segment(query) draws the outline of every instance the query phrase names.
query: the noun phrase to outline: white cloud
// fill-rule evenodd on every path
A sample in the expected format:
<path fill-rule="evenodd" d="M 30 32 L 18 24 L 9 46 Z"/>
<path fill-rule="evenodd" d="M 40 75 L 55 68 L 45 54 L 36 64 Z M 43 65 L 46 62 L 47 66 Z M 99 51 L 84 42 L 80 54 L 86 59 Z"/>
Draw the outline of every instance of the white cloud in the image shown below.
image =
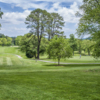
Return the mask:
<path fill-rule="evenodd" d="M 7 1 L 9 0 L 0 0 L 0 2 L 11 3 L 26 3 L 33 2 L 33 0 L 11 0 Z M 51 0 L 53 1 L 49 0 L 34 0 L 35 1 L 40 1 L 53 2 L 75 2 L 73 1 L 78 2 L 82 2 L 82 0 Z"/>
<path fill-rule="evenodd" d="M 70 7 L 71 8 L 62 7 L 58 4 L 61 4 L 59 2 L 55 3 L 54 3 L 52 7 L 53 8 L 47 9 L 47 11 L 52 12 L 56 12 L 60 14 L 62 16 L 63 16 L 65 22 L 68 23 L 77 23 L 79 19 L 79 18 L 76 17 L 75 14 L 79 9 L 78 10 L 78 6 L 76 2 L 73 3 Z M 59 10 L 54 10 L 57 9 Z"/>
<path fill-rule="evenodd" d="M 9 36 L 15 36 L 19 35 L 23 33 L 24 34 L 28 32 L 29 31 L 26 27 L 24 21 L 25 23 L 25 18 L 29 15 L 31 11 L 29 10 L 27 10 L 28 8 L 38 8 L 45 9 L 49 12 L 56 12 L 60 14 L 62 17 L 63 15 L 64 21 L 67 23 L 65 24 L 70 23 L 74 23 L 76 26 L 68 27 L 68 29 L 66 25 L 63 29 L 66 32 L 64 33 L 68 33 L 67 35 L 74 33 L 75 33 L 75 29 L 76 27 L 79 20 L 79 18 L 76 18 L 75 14 L 78 9 L 79 1 L 81 4 L 81 0 L 75 0 L 75 3 L 74 0 L 54 0 L 53 1 L 54 2 L 51 8 L 48 9 L 46 6 L 49 6 L 48 3 L 44 3 L 36 4 L 31 2 L 34 0 L 8 0 L 10 1 L 6 0 L 0 0 L 0 2 L 10 3 L 14 3 L 15 5 L 23 8 L 24 9 L 26 9 L 26 10 L 24 10 L 24 12 L 8 12 L 4 13 L 3 18 L 1 21 L 2 25 L 2 27 L 5 27 L 3 28 L 2 28 L 1 32 L 5 34 L 6 32 L 6 35 L 9 34 Z M 73 2 L 73 4 L 68 8 L 60 6 L 60 3 L 63 2 L 71 2 L 71 1 Z M 50 1 L 52 0 L 42 0 L 45 1 Z M 16 34 L 13 34 L 13 32 L 16 32 Z M 33 1 L 37 1 L 39 0 L 35 0 Z M 13 4 L 12 8 L 14 6 Z"/>
<path fill-rule="evenodd" d="M 28 4 L 24 3 L 22 4 L 20 3 L 18 4 L 16 4 L 16 6 L 21 7 L 24 9 L 33 8 L 39 8 L 44 9 L 45 8 L 47 4 L 45 3 L 38 4 L 32 3 L 26 3 Z"/>
<path fill-rule="evenodd" d="M 4 13 L 4 14 L 1 20 L 2 27 L 1 28 L 1 32 L 0 33 L 2 33 L 8 36 L 14 36 L 23 35 L 29 32 L 29 29 L 27 29 L 25 24 L 24 21 L 25 23 L 25 18 L 29 15 L 31 11 L 29 10 L 25 10 L 25 11 L 21 13 L 22 12 L 8 12 Z"/>
<path fill-rule="evenodd" d="M 53 1 L 49 0 L 0 0 L 0 2 L 12 4 L 13 2 L 15 5 L 16 6 L 22 7 L 23 9 L 34 8 L 41 8 L 45 7 L 47 1 L 48 2 L 53 2 L 53 3 L 57 2 L 61 3 L 62 2 L 67 2 L 65 3 L 70 2 L 77 2 L 78 4 L 82 3 L 82 0 L 51 0 Z M 38 4 L 32 3 L 36 1 L 45 1 L 45 3 Z"/>
<path fill-rule="evenodd" d="M 32 11 L 26 10 L 22 13 L 18 12 L 8 12 L 4 13 L 3 17 L 1 21 L 2 25 L 4 23 L 8 24 L 6 23 L 10 24 L 8 23 L 17 24 L 24 23 L 25 19 L 30 13 Z"/>
<path fill-rule="evenodd" d="M 29 32 L 29 28 L 28 30 L 24 24 L 22 26 L 22 24 L 16 27 L 17 26 L 13 24 L 10 24 L 9 26 L 5 25 L 5 26 L 1 28 L 1 33 L 5 34 L 5 35 L 13 37 L 16 36 L 23 35 Z M 12 25 L 14 26 L 12 27 L 11 28 Z"/>
<path fill-rule="evenodd" d="M 44 9 L 45 9 L 49 12 L 56 12 L 60 14 L 62 16 L 63 16 L 64 19 L 66 23 L 70 23 L 68 22 L 73 23 L 77 23 L 79 19 L 80 18 L 76 18 L 75 14 L 77 10 L 78 12 L 78 6 L 76 2 L 73 3 L 70 7 L 71 8 L 62 7 L 58 4 L 61 4 L 58 2 L 56 3 L 54 3 L 53 6 L 49 9 L 44 8 L 43 6 L 39 8 Z M 25 10 L 25 11 L 21 13 L 22 12 L 8 12 L 4 13 L 3 17 L 2 22 L 6 22 L 10 23 L 10 22 L 14 24 L 17 24 L 24 23 L 25 19 L 30 13 L 32 11 L 28 10 Z M 36 7 L 38 4 L 35 6 Z M 56 9 L 58 10 L 55 10 Z"/>

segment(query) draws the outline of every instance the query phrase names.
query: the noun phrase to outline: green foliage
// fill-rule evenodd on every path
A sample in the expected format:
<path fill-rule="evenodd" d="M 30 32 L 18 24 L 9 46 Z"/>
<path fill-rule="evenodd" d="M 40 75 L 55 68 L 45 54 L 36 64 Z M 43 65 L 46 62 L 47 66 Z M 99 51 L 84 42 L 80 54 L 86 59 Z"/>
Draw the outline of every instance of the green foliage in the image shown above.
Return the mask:
<path fill-rule="evenodd" d="M 22 36 L 17 36 L 17 38 L 15 40 L 15 44 L 19 46 L 21 45 L 21 42 Z"/>
<path fill-rule="evenodd" d="M 12 43 L 12 38 L 8 37 L 7 38 L 7 44 L 9 47 Z"/>
<path fill-rule="evenodd" d="M 5 35 L 0 33 L 0 38 L 6 38 L 6 36 Z"/>
<path fill-rule="evenodd" d="M 78 35 L 83 37 L 83 35 L 88 34 L 90 34 L 94 41 L 97 41 L 96 43 L 97 43 L 96 45 L 98 45 L 98 42 L 99 38 L 100 40 L 100 14 L 99 16 L 100 10 L 100 0 L 83 0 L 83 4 L 84 5 L 80 6 L 80 10 L 84 11 L 83 12 L 83 14 L 81 14 L 81 17 L 77 31 L 77 33 Z M 96 51 L 98 55 L 99 54 L 98 50 L 99 52 L 99 46 L 95 46 L 94 46 L 96 50 L 95 53 Z M 95 56 L 100 57 L 100 56 L 95 55 Z M 77 15 L 79 15 L 78 13 Z"/>
<path fill-rule="evenodd" d="M 26 27 L 31 28 L 31 33 L 32 33 L 37 36 L 37 45 L 34 46 L 37 46 L 37 57 L 39 60 L 39 54 L 41 41 L 42 37 L 46 34 L 44 34 L 46 30 L 45 26 L 46 27 L 47 20 L 48 16 L 47 18 L 48 14 L 46 10 L 39 9 L 35 9 L 35 11 L 34 9 L 26 19 L 26 23 L 28 26 Z"/>
<path fill-rule="evenodd" d="M 7 45 L 7 39 L 6 38 L 2 38 L 1 40 L 2 42 L 2 46 Z"/>
<path fill-rule="evenodd" d="M 53 35 L 59 35 L 57 36 L 63 35 L 63 31 L 61 31 L 63 26 L 64 26 L 64 21 L 62 16 L 61 16 L 57 13 L 49 13 L 48 19 L 46 27 L 46 30 L 48 34 L 48 40 L 49 40 L 55 36 Z"/>
<path fill-rule="evenodd" d="M 20 47 L 21 51 L 26 52 L 26 56 L 30 58 L 32 58 L 34 55 L 36 59 L 37 57 L 36 58 L 37 54 L 37 47 L 38 41 L 37 36 L 34 35 L 30 33 L 26 34 L 25 35 L 21 37 L 21 39 L 20 44 L 21 42 Z M 47 47 L 48 43 L 47 39 L 43 38 L 42 38 L 39 51 L 40 54 L 44 54 L 46 50 L 46 45 Z"/>
<path fill-rule="evenodd" d="M 93 55 L 95 58 L 99 58 L 100 56 L 100 40 L 96 41 L 96 44 L 94 46 Z"/>
<path fill-rule="evenodd" d="M 77 48 L 77 42 L 74 36 L 74 34 L 70 34 L 70 36 L 69 43 L 71 47 L 73 50 L 73 54 L 74 56 L 74 52 Z"/>
<path fill-rule="evenodd" d="M 82 41 L 81 45 L 83 50 L 88 52 L 88 55 L 90 55 L 90 51 L 92 51 L 95 44 L 95 42 L 91 40 L 82 40 Z"/>
<path fill-rule="evenodd" d="M 48 35 L 48 37 L 49 41 L 52 37 L 53 38 L 54 35 L 61 35 L 63 34 L 62 30 L 61 32 L 62 26 L 64 26 L 63 18 L 57 13 L 51 13 L 51 14 L 49 13 L 45 10 L 40 9 L 36 9 L 32 11 L 28 17 L 27 15 L 26 22 L 24 22 L 28 25 L 27 28 L 31 28 L 31 33 L 34 33 L 32 34 L 37 36 L 37 46 L 36 44 L 37 48 L 37 58 L 39 59 L 40 46 L 42 38 L 46 35 Z"/>
<path fill-rule="evenodd" d="M 77 39 L 76 41 L 77 45 L 77 49 L 79 52 L 80 55 L 82 51 L 82 45 L 81 47 L 82 41 L 81 39 Z"/>
<path fill-rule="evenodd" d="M 1 11 L 1 7 L 0 9 L 0 18 L 2 18 L 3 12 Z M 1 23 L 0 26 L 1 28 Z"/>
<path fill-rule="evenodd" d="M 33 58 L 34 55 L 36 55 L 36 52 L 31 50 L 26 50 L 26 56 L 29 58 Z"/>
<path fill-rule="evenodd" d="M 16 37 L 11 37 L 12 39 L 12 45 L 17 45 L 15 44 L 16 42 L 15 41 Z"/>
<path fill-rule="evenodd" d="M 6 38 L 0 38 L 0 45 L 3 46 L 10 46 L 12 43 L 12 38 L 8 37 Z"/>
<path fill-rule="evenodd" d="M 5 35 L 0 33 L 0 45 L 3 46 L 10 46 L 12 43 L 12 38 L 7 36 L 5 36 Z"/>
<path fill-rule="evenodd" d="M 49 41 L 47 39 L 43 37 L 41 40 L 40 48 L 39 53 L 42 55 L 46 53 L 46 49 L 49 43 Z"/>
<path fill-rule="evenodd" d="M 36 47 L 37 43 L 36 38 L 33 34 L 29 33 L 25 34 L 25 35 L 21 37 L 21 39 L 20 44 L 21 42 L 20 47 L 21 51 L 26 52 L 26 56 L 30 58 L 31 58 L 36 55 Z M 30 56 L 31 55 L 33 56 Z"/>
<path fill-rule="evenodd" d="M 55 59 L 58 59 L 58 66 L 60 61 L 61 58 L 65 58 L 68 57 L 68 58 L 72 57 L 72 50 L 68 44 L 67 42 L 66 44 L 66 40 L 62 37 L 58 37 L 56 36 L 52 39 L 51 40 L 48 47 L 47 48 L 47 53 L 50 54 L 51 57 Z"/>

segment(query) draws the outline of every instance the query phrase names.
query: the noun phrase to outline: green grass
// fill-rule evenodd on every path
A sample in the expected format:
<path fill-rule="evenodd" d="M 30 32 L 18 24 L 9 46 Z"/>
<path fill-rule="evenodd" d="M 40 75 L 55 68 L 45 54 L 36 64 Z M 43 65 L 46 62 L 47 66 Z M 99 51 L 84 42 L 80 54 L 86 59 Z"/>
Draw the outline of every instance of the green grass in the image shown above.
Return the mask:
<path fill-rule="evenodd" d="M 60 59 L 60 62 L 69 63 L 100 63 L 100 58 L 96 59 L 94 57 L 90 56 L 87 55 L 87 57 L 84 53 L 84 51 L 82 52 L 83 56 L 82 54 L 80 59 L 80 55 L 77 50 L 76 52 L 75 50 L 75 56 L 74 56 L 71 58 Z M 48 59 L 48 55 L 46 54 L 42 55 L 40 55 L 40 59 L 43 60 L 49 61 L 58 62 L 58 60 L 56 59 Z"/>
<path fill-rule="evenodd" d="M 96 69 L 94 70 L 85 70 L 67 71 L 39 71 L 33 72 L 35 71 L 26 72 L 22 71 L 14 72 L 13 71 L 11 72 L 7 71 L 3 72 L 0 73 L 0 100 L 100 100 L 100 69 Z"/>
<path fill-rule="evenodd" d="M 75 65 L 65 64 L 66 65 L 61 64 L 60 66 L 57 66 L 57 64 L 52 64 L 39 61 L 37 61 L 30 59 L 23 59 L 19 58 L 15 55 L 12 54 L 17 54 L 22 56 L 22 54 L 24 58 L 24 54 L 14 47 L 1 47 L 0 50 L 0 100 L 100 100 L 100 64 L 98 64 L 92 65 L 94 64 L 87 65 L 89 64 L 83 65 L 79 64 Z M 88 55 L 86 59 L 85 56 L 83 60 L 83 58 L 78 60 L 78 59 L 77 55 L 76 58 L 72 58 L 71 60 L 72 62 L 76 60 L 77 62 L 80 60 L 82 60 L 84 62 L 89 61 Z M 46 59 L 46 55 L 41 57 L 43 57 L 42 59 Z M 90 62 L 92 59 L 93 58 L 90 58 Z M 7 51 L 8 48 L 8 53 Z"/>
<path fill-rule="evenodd" d="M 5 54 L 15 55 L 19 55 L 24 58 L 28 58 L 25 56 L 25 53 L 20 51 L 19 47 L 15 47 L 3 46 L 5 47 L 0 47 L 0 55 L 4 54 L 7 55 Z"/>
<path fill-rule="evenodd" d="M 60 62 L 71 63 L 100 63 L 100 59 L 95 59 L 91 56 L 81 56 L 81 60 L 80 57 L 77 51 L 75 51 L 75 55 L 78 55 L 76 56 L 72 56 L 74 57 L 67 59 L 69 58 L 63 59 L 62 58 Z M 20 51 L 19 47 L 0 47 L 0 56 L 4 55 L 2 56 L 6 55 L 5 56 L 7 55 L 8 56 L 7 54 L 9 54 L 9 56 L 14 55 L 19 55 L 24 58 L 27 59 L 27 56 L 26 58 L 25 53 Z M 44 55 L 40 55 L 40 59 L 48 61 L 52 61 L 57 62 L 57 58 L 56 60 L 52 59 L 47 59 L 48 57 L 46 54 Z"/>
<path fill-rule="evenodd" d="M 100 63 L 100 59 L 96 59 L 91 56 L 81 56 L 81 58 L 78 56 L 74 56 L 74 57 L 67 59 L 69 58 L 63 59 L 61 59 L 60 62 L 71 63 Z M 59 60 L 55 59 L 50 59 L 44 58 L 47 56 L 41 57 L 42 60 L 50 61 L 57 62 Z"/>

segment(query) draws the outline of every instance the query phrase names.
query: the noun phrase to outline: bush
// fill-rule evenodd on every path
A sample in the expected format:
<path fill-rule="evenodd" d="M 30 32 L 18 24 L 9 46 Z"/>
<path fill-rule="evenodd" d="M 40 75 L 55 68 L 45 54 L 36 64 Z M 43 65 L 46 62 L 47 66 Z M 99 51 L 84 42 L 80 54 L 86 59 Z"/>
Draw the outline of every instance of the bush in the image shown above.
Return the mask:
<path fill-rule="evenodd" d="M 36 53 L 30 50 L 27 50 L 26 52 L 26 56 L 29 58 L 33 58 L 34 57 Z"/>

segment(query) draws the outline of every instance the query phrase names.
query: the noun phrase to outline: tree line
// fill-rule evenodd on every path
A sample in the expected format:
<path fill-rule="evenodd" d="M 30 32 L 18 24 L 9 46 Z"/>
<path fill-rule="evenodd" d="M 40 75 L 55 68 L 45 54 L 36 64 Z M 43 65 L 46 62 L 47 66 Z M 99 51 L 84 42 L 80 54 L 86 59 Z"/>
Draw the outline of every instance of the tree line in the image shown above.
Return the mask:
<path fill-rule="evenodd" d="M 12 38 L 7 36 L 5 36 L 5 35 L 0 33 L 0 46 L 8 46 L 12 45 Z"/>
<path fill-rule="evenodd" d="M 88 52 L 88 55 L 90 55 L 92 51 L 93 52 L 93 56 L 97 58 L 100 57 L 100 15 L 99 17 L 100 9 L 100 1 L 98 0 L 83 0 L 83 4 L 80 7 L 80 11 L 81 9 L 83 13 L 79 12 L 76 13 L 77 16 L 81 17 L 79 23 L 78 28 L 76 33 L 79 37 L 81 39 L 75 39 L 74 35 L 72 34 L 70 35 L 70 39 L 65 39 L 65 37 L 63 33 L 62 28 L 64 25 L 64 21 L 62 16 L 57 13 L 50 13 L 45 10 L 40 9 L 36 9 L 31 12 L 27 17 L 25 23 L 27 26 L 27 28 L 30 28 L 30 32 L 29 33 L 24 35 L 25 36 L 18 36 L 16 39 L 16 43 L 18 46 L 19 44 L 22 51 L 25 51 L 27 56 L 35 56 L 38 60 L 39 58 L 39 54 L 45 52 L 47 47 L 47 52 L 49 56 L 49 58 L 52 57 L 57 57 L 58 61 L 62 56 L 62 58 L 66 56 L 68 57 L 72 57 L 72 51 L 74 56 L 74 50 L 78 50 L 80 54 L 82 54 L 82 50 L 84 50 L 84 52 Z M 90 39 L 86 40 L 82 40 L 82 36 L 89 34 L 90 35 Z M 71 52 L 68 53 L 67 49 Z M 1 13 L 1 17 L 2 15 L 4 13 Z M 54 50 L 54 53 L 51 51 Z M 64 54 L 63 52 L 64 50 Z M 65 53 L 65 56 L 64 55 Z"/>
<path fill-rule="evenodd" d="M 59 58 L 63 58 L 67 56 L 68 57 L 72 57 L 74 55 L 74 51 L 78 51 L 79 52 L 77 53 L 82 55 L 82 51 L 84 51 L 84 55 L 90 55 L 88 56 L 92 55 L 94 48 L 94 46 L 96 42 L 90 39 L 83 39 L 83 40 L 75 38 L 74 34 L 70 34 L 70 38 L 60 37 L 62 36 L 58 37 L 56 34 L 49 42 L 48 38 L 44 37 L 41 40 L 41 42 L 39 52 L 41 54 L 47 53 L 49 55 L 48 58 L 50 57 L 55 58 L 59 55 L 57 54 L 61 55 L 57 58 L 61 57 Z M 15 44 L 18 45 L 19 45 L 19 46 L 21 50 L 21 51 L 25 52 L 27 57 L 31 58 L 33 57 L 37 58 L 37 39 L 38 39 L 36 35 L 33 35 L 32 33 L 28 33 L 23 36 L 17 36 L 17 38 L 15 40 Z"/>
<path fill-rule="evenodd" d="M 37 38 L 37 40 L 36 44 L 34 48 L 37 49 L 37 59 L 39 59 L 40 49 L 41 41 L 44 36 L 47 36 L 49 41 L 51 40 L 49 39 L 52 39 L 55 35 L 59 36 L 63 36 L 63 33 L 62 28 L 64 25 L 64 21 L 62 16 L 61 16 L 57 13 L 50 13 L 45 10 L 40 9 L 36 9 L 32 11 L 28 17 L 27 15 L 26 21 L 25 23 L 27 24 L 27 28 L 30 28 L 31 29 L 30 32 L 31 33 L 34 35 L 33 38 L 33 40 Z"/>
<path fill-rule="evenodd" d="M 94 57 L 96 58 L 100 57 L 100 0 L 83 0 L 83 3 L 80 7 L 80 11 L 75 14 L 79 17 L 81 17 L 79 22 L 78 27 L 76 34 L 78 34 L 79 37 L 81 37 L 85 35 L 90 35 L 91 39 L 94 41 L 95 41 L 94 49 L 93 54 Z M 82 12 L 84 13 L 81 13 Z"/>

